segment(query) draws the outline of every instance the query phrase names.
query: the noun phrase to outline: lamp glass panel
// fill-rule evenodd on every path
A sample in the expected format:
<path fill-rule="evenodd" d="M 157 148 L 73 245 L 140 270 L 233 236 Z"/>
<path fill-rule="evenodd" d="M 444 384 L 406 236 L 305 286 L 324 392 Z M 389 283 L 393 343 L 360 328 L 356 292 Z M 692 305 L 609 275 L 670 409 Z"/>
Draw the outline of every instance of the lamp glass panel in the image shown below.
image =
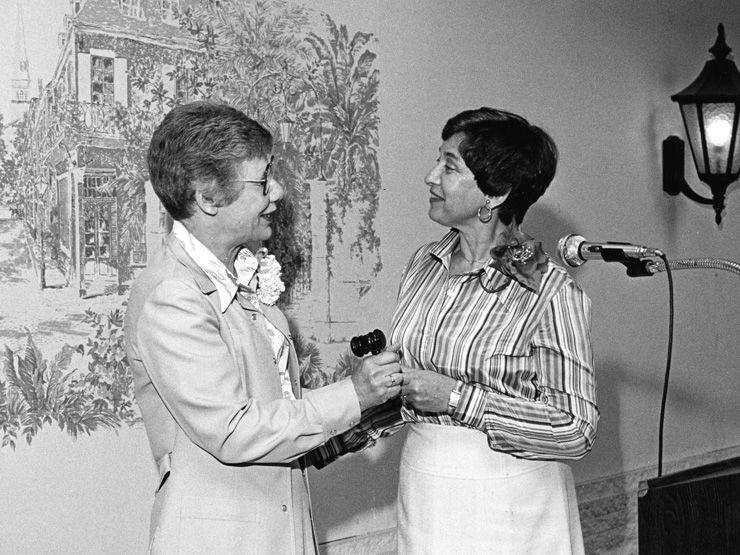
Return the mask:
<path fill-rule="evenodd" d="M 706 174 L 699 125 L 698 108 L 702 104 L 681 104 L 680 106 L 684 122 L 687 135 L 698 174 Z"/>
<path fill-rule="evenodd" d="M 740 173 L 740 124 L 734 129 L 735 137 L 735 142 L 733 154 L 732 159 L 732 167 L 730 173 L 735 174 Z M 735 103 L 735 111 L 740 110 L 740 103 Z M 736 119 L 739 117 L 735 114 Z"/>
<path fill-rule="evenodd" d="M 735 107 L 734 103 L 707 103 L 702 106 L 708 158 L 708 173 L 715 175 L 723 174 L 728 172 L 728 165 L 733 126 Z"/>

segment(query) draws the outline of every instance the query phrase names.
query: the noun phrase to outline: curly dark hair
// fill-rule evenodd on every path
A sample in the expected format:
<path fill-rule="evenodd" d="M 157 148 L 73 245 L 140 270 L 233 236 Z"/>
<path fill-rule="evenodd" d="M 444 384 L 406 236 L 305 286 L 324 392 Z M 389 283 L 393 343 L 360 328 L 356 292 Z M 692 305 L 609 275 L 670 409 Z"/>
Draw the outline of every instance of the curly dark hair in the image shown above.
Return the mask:
<path fill-rule="evenodd" d="M 498 208 L 499 220 L 508 225 L 513 219 L 517 224 L 521 223 L 527 211 L 544 193 L 555 175 L 558 154 L 556 146 L 551 137 L 542 129 L 531 124 L 521 116 L 502 110 L 483 107 L 478 109 L 464 111 L 449 119 L 443 128 L 442 139 L 446 140 L 454 134 L 460 133 L 464 136 L 459 148 L 462 158 L 475 177 L 478 186 L 485 195 L 496 196 L 509 195 Z"/>

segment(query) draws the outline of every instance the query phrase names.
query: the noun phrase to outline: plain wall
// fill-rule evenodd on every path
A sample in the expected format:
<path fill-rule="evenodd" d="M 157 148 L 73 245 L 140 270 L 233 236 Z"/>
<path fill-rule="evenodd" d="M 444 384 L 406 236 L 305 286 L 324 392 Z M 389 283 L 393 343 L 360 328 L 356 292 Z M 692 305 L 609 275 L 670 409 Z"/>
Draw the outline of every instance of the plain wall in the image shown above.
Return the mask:
<path fill-rule="evenodd" d="M 549 131 L 560 149 L 559 171 L 550 189 L 527 216 L 522 229 L 541 240 L 553 256 L 558 237 L 574 232 L 594 241 L 625 241 L 660 248 L 672 259 L 709 256 L 740 260 L 740 194 L 737 183 L 730 188 L 722 228 L 715 226 L 712 208 L 662 193 L 661 141 L 671 133 L 685 137 L 678 106 L 669 99 L 699 75 L 717 35 L 717 23 L 724 22 L 729 46 L 740 52 L 740 3 L 675 1 L 461 1 L 363 2 L 358 21 L 378 32 L 381 69 L 381 163 L 382 193 L 379 214 L 384 270 L 373 292 L 377 314 L 367 314 L 368 325 L 388 329 L 400 273 L 416 247 L 437 238 L 446 231 L 427 219 L 428 191 L 422 180 L 436 158 L 445 119 L 464 109 L 487 105 L 517 112 Z M 601 416 L 595 449 L 572 466 L 579 482 L 657 464 L 658 421 L 668 342 L 668 290 L 666 274 L 630 279 L 621 265 L 593 261 L 571 272 L 592 300 L 592 329 Z M 696 270 L 675 272 L 675 330 L 671 377 L 665 424 L 664 462 L 740 444 L 740 412 L 736 398 L 740 387 L 740 325 L 739 276 L 725 272 Z M 389 447 L 376 447 L 367 456 L 355 455 L 313 475 L 314 501 L 323 537 L 333 539 L 392 525 L 395 477 L 400 438 Z M 324 3 L 327 12 L 351 22 L 358 2 Z M 709 189 L 697 179 L 687 144 L 687 179 L 698 193 L 709 196 Z M 350 486 L 338 493 L 338 476 Z M 351 477 L 354 471 L 364 471 L 367 480 Z"/>
<path fill-rule="evenodd" d="M 692 82 L 706 62 L 719 22 L 726 24 L 728 45 L 740 52 L 740 3 L 734 1 L 644 0 L 562 1 L 317 0 L 306 4 L 357 30 L 375 32 L 381 72 L 380 139 L 382 191 L 377 224 L 384 268 L 370 294 L 363 320 L 367 328 L 389 328 L 400 273 L 415 248 L 439 237 L 446 231 L 426 218 L 428 193 L 422 179 L 436 158 L 445 119 L 462 110 L 486 105 L 518 112 L 549 131 L 560 148 L 559 170 L 551 188 L 522 226 L 552 253 L 558 237 L 576 232 L 592 240 L 626 241 L 662 248 L 671 259 L 704 255 L 740 260 L 740 194 L 736 183 L 730 190 L 722 228 L 715 226 L 712 211 L 683 197 L 670 198 L 661 191 L 660 142 L 671 133 L 684 136 L 678 108 L 668 97 Z M 78 443 L 52 430 L 14 452 L 0 449 L 0 511 L 4 516 L 4 547 L 14 552 L 143 552 L 155 478 L 143 428 L 78 439 Z M 601 415 L 597 441 L 592 453 L 572 466 L 580 482 L 656 464 L 658 419 L 667 343 L 668 300 L 666 275 L 629 279 L 621 266 L 593 261 L 572 273 L 593 301 L 593 338 Z M 740 416 L 737 406 L 740 377 L 738 276 L 714 271 L 686 271 L 675 273 L 676 319 L 672 373 L 665 432 L 665 457 L 667 461 L 740 444 Z M 367 452 L 350 456 L 311 476 L 315 514 L 322 542 L 394 527 L 394 498 L 402 433 Z M 687 177 L 701 194 L 707 193 L 688 164 Z"/>

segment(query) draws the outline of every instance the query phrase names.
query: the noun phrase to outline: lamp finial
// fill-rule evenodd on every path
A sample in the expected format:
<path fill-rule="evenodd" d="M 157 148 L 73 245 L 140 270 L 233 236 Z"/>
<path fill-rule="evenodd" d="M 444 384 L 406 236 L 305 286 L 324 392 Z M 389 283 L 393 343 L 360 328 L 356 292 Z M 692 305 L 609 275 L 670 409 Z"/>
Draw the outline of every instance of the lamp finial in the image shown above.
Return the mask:
<path fill-rule="evenodd" d="M 724 27 L 721 22 L 718 26 L 718 35 L 714 45 L 708 50 L 716 59 L 724 59 L 733 50 L 726 44 L 725 37 L 725 32 Z"/>

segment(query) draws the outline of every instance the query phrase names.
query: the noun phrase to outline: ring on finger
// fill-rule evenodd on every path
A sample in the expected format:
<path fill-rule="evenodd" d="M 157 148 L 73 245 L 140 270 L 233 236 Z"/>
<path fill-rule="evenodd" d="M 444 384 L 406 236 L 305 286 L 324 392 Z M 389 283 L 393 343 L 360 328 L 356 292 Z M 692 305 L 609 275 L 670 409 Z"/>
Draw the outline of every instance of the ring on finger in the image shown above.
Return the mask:
<path fill-rule="evenodd" d="M 391 380 L 391 386 L 394 386 L 396 383 L 395 375 L 391 374 L 389 376 Z"/>

